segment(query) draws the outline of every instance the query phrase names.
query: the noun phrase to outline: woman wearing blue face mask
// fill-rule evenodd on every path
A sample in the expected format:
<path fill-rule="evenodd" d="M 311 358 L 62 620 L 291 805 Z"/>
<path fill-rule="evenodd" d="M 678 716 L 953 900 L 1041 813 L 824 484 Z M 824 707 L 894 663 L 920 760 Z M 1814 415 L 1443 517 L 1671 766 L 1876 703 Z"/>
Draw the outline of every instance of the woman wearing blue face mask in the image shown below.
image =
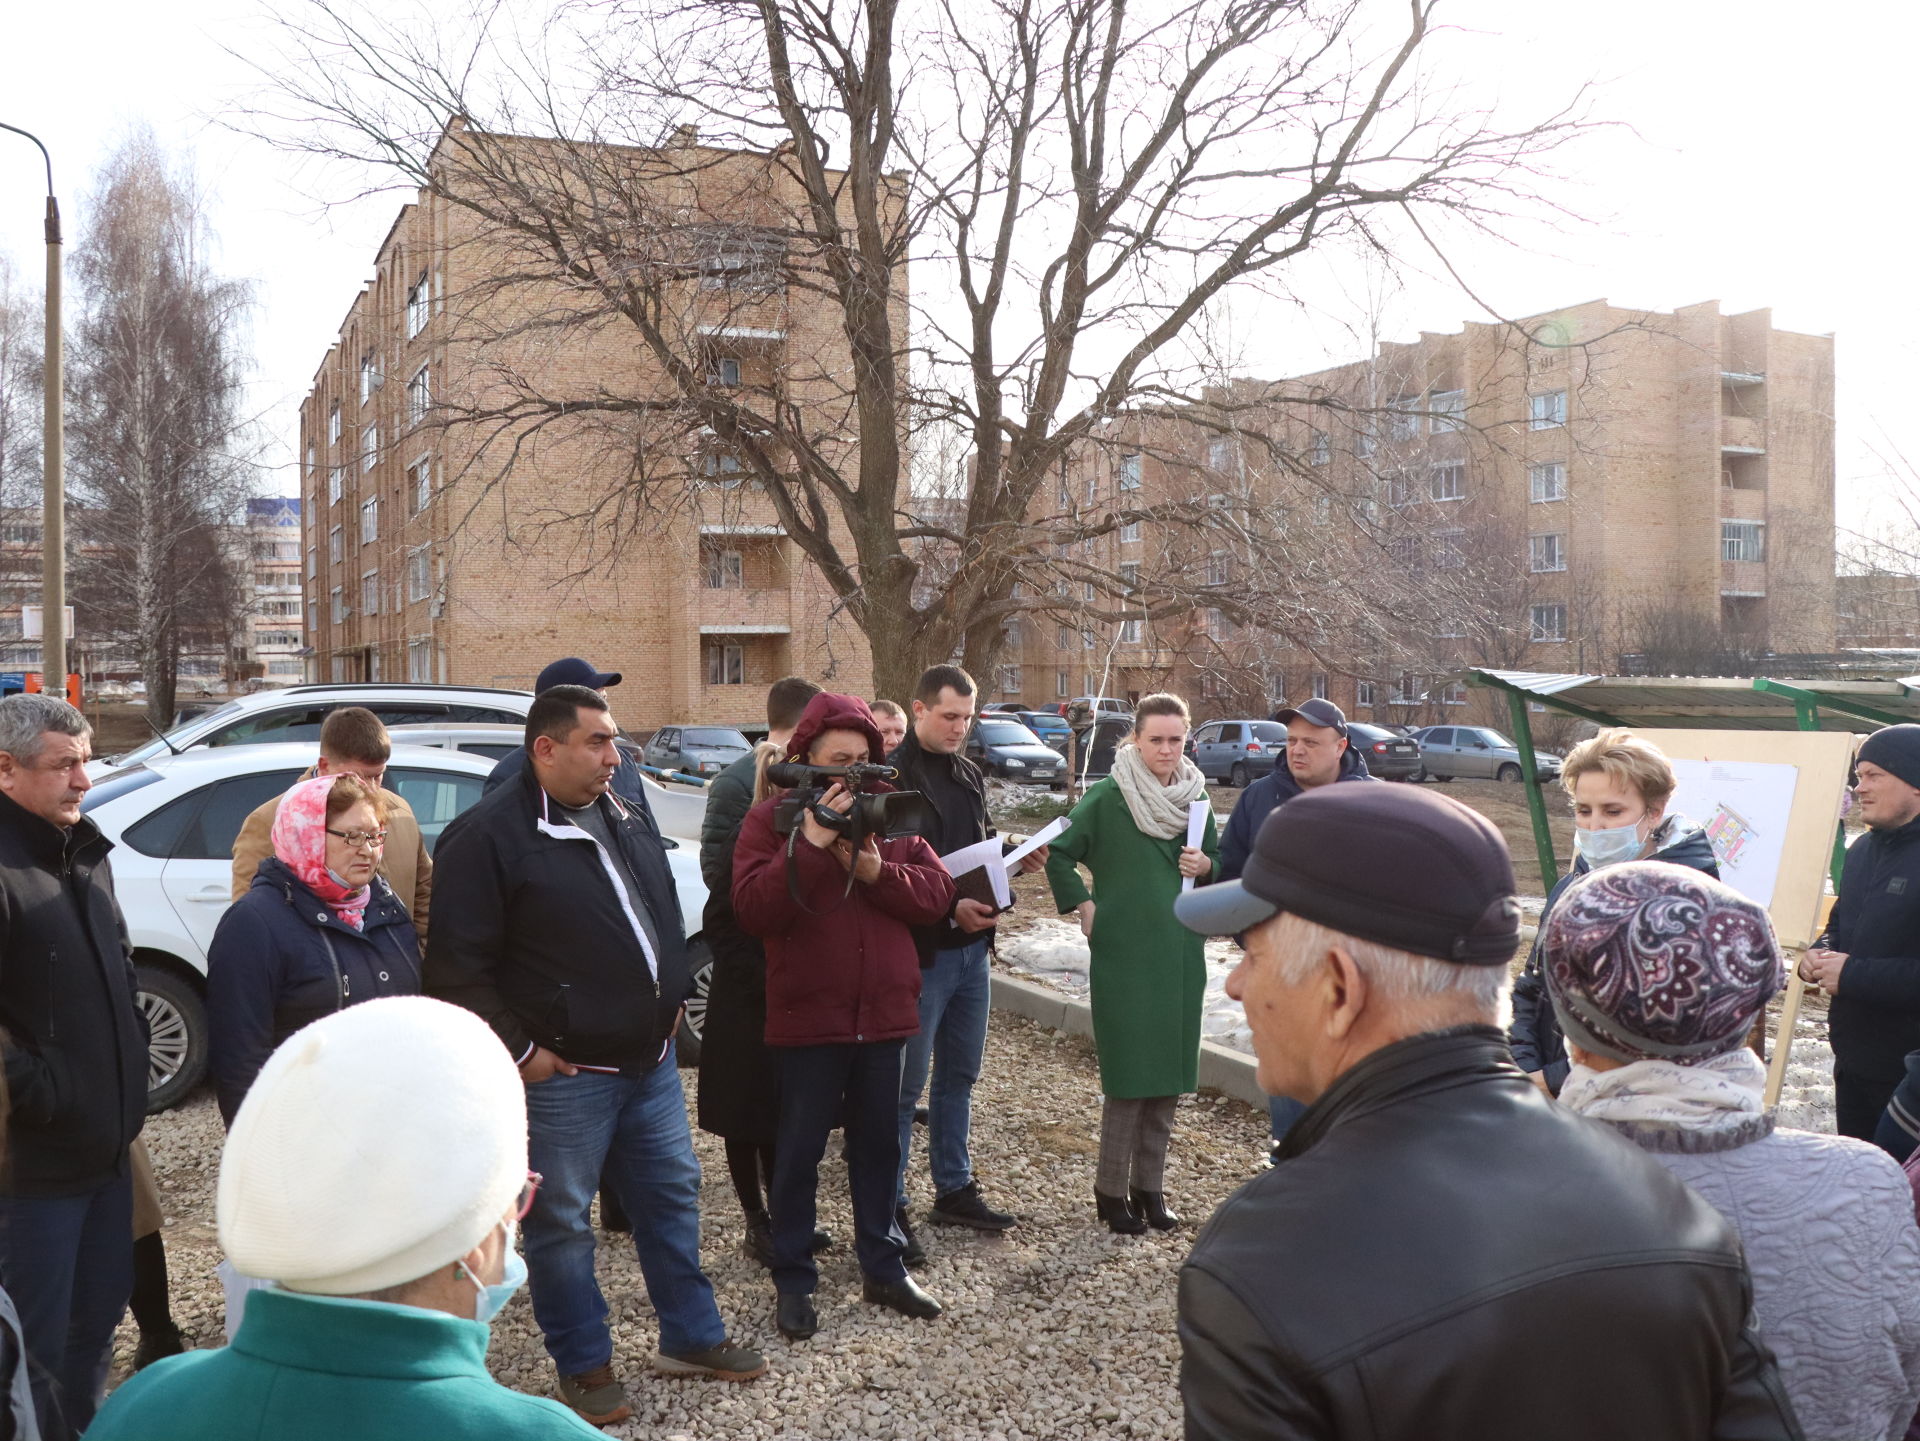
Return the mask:
<path fill-rule="evenodd" d="M 1704 830 L 1667 807 L 1677 783 L 1669 760 L 1649 741 L 1626 729 L 1607 729 L 1572 748 L 1564 763 L 1560 781 L 1571 797 L 1575 823 L 1574 854 L 1570 871 L 1550 890 L 1526 967 L 1514 983 L 1509 1041 L 1516 1062 L 1544 1092 L 1557 1096 L 1570 1068 L 1564 1040 L 1546 991 L 1540 937 L 1559 897 L 1574 878 L 1606 866 L 1634 860 L 1655 859 L 1688 867 L 1718 879 L 1717 862 Z"/>

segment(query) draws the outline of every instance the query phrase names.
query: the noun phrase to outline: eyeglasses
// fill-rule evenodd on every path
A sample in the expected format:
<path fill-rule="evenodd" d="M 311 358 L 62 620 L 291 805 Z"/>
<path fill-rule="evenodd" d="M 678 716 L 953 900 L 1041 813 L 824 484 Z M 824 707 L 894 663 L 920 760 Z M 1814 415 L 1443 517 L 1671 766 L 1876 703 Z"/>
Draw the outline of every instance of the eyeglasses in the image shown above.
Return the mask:
<path fill-rule="evenodd" d="M 389 833 L 383 829 L 375 832 L 355 831 L 341 831 L 330 828 L 325 828 L 327 834 L 341 839 L 354 849 L 379 850 L 384 844 Z"/>
<path fill-rule="evenodd" d="M 529 1171 L 525 1185 L 519 1195 L 514 1212 L 514 1221 L 522 1221 L 528 1215 L 543 1179 L 540 1173 Z"/>

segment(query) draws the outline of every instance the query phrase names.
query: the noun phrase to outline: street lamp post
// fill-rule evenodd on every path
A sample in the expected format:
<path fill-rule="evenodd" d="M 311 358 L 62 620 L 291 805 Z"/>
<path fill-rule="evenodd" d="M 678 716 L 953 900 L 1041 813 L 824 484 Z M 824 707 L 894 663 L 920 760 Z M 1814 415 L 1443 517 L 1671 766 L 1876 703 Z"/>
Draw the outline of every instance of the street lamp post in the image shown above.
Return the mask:
<path fill-rule="evenodd" d="M 64 582 L 64 457 L 62 303 L 62 238 L 59 212 L 53 185 L 50 156 L 38 136 L 0 121 L 0 129 L 25 136 L 39 148 L 46 165 L 47 189 L 45 218 L 46 266 L 45 303 L 43 515 L 42 686 L 44 692 L 65 697 L 67 688 Z"/>

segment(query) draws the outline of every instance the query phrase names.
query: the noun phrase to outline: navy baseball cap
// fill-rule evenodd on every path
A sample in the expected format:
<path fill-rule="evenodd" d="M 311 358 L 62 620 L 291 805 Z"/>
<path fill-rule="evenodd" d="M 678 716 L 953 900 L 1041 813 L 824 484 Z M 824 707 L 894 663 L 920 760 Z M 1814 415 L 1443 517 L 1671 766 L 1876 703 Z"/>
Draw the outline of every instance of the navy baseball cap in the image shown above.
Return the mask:
<path fill-rule="evenodd" d="M 620 683 L 622 679 L 621 673 L 601 673 L 583 658 L 570 657 L 549 664 L 538 676 L 534 692 L 539 695 L 558 685 L 580 685 L 596 690 L 602 690 Z"/>
<path fill-rule="evenodd" d="M 1334 729 L 1341 736 L 1347 736 L 1347 720 L 1340 708 L 1329 700 L 1315 698 L 1302 702 L 1299 706 L 1280 709 L 1274 713 L 1273 720 L 1284 724 L 1300 718 L 1315 726 Z"/>
<path fill-rule="evenodd" d="M 1503 837 L 1490 821 L 1458 802 L 1404 785 L 1355 784 L 1318 787 L 1277 806 L 1264 821 L 1241 880 L 1197 887 L 1175 899 L 1175 917 L 1190 930 L 1213 936 L 1238 935 L 1284 911 L 1349 935 L 1424 956 L 1471 965 L 1507 965 L 1517 950 L 1520 928 L 1512 861 Z"/>

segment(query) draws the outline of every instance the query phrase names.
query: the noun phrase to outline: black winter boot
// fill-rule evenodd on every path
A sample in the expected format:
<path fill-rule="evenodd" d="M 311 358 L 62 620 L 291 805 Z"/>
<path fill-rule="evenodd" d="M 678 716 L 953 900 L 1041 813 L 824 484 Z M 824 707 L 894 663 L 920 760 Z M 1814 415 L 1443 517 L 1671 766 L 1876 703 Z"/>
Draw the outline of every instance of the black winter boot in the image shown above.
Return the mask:
<path fill-rule="evenodd" d="M 1150 1227 L 1162 1231 L 1170 1231 L 1179 1224 L 1180 1217 L 1166 1208 L 1163 1192 L 1149 1192 L 1130 1187 L 1129 1200 L 1132 1210 L 1143 1218 Z"/>
<path fill-rule="evenodd" d="M 1148 1227 L 1145 1220 L 1135 1212 L 1127 1198 L 1106 1195 L 1095 1188 L 1097 1217 L 1116 1234 L 1127 1235 L 1142 1235 Z"/>

